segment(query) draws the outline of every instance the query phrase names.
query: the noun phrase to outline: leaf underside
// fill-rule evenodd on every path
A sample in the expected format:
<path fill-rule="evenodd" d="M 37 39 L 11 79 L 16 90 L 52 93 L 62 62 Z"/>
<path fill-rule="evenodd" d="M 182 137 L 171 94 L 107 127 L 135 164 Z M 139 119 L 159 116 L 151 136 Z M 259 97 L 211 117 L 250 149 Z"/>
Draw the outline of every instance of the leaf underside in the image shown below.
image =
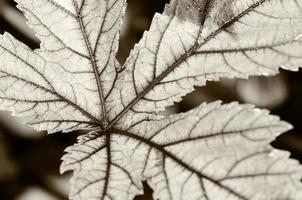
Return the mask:
<path fill-rule="evenodd" d="M 126 7 L 126 0 L 17 0 L 18 7 L 26 16 L 29 24 L 41 41 L 41 48 L 33 51 L 7 33 L 0 37 L 0 109 L 8 110 L 17 116 L 28 117 L 28 124 L 38 130 L 47 130 L 50 134 L 59 131 L 68 132 L 85 128 L 88 133 L 80 137 L 78 143 L 66 149 L 61 168 L 62 173 L 70 170 L 74 171 L 71 183 L 70 199 L 113 200 L 130 200 L 143 192 L 142 181 L 147 181 L 154 190 L 154 199 L 168 200 L 205 199 L 302 199 L 301 167 L 298 162 L 289 158 L 289 153 L 272 148 L 270 144 L 276 137 L 291 128 L 289 124 L 272 115 L 268 111 L 257 109 L 250 105 L 241 105 L 237 103 L 224 104 L 216 102 L 201 105 L 189 112 L 165 117 L 158 113 L 181 99 L 181 97 L 193 91 L 194 86 L 204 86 L 207 81 L 217 81 L 221 78 L 247 78 L 251 76 L 276 74 L 280 68 L 296 71 L 302 64 L 302 0 L 171 0 L 162 14 L 156 13 L 150 28 L 131 52 L 125 64 L 121 66 L 115 58 L 118 46 L 119 32 Z"/>

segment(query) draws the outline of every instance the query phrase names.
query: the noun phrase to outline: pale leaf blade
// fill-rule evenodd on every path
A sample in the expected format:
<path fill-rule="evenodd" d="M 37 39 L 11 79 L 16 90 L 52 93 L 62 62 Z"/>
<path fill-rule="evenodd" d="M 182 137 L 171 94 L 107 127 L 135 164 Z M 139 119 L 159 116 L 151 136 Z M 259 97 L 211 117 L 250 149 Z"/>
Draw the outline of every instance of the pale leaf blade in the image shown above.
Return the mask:
<path fill-rule="evenodd" d="M 204 104 L 188 113 L 177 115 L 164 119 L 149 120 L 131 127 L 126 131 L 114 130 L 115 134 L 120 135 L 125 141 L 138 143 L 131 158 L 136 161 L 138 152 L 144 152 L 148 145 L 149 149 L 143 171 L 144 175 L 154 190 L 154 198 L 163 200 L 210 199 L 300 199 L 302 195 L 302 189 L 300 181 L 302 174 L 302 169 L 297 161 L 289 159 L 289 153 L 274 149 L 268 144 L 279 135 L 290 128 L 291 126 L 274 116 L 269 115 L 267 111 L 255 109 L 251 106 L 234 103 L 223 105 L 218 103 Z"/>
<path fill-rule="evenodd" d="M 75 1 L 71 0 L 63 1 L 52 0 L 34 1 L 28 1 L 18 0 L 18 8 L 23 11 L 29 22 L 30 27 L 34 29 L 38 37 L 41 41 L 41 47 L 39 51 L 45 54 L 45 57 L 50 58 L 52 63 L 57 63 L 56 67 L 73 74 L 77 74 L 78 77 L 74 77 L 71 90 L 69 84 L 58 79 L 55 83 L 70 89 L 67 94 L 77 93 L 80 106 L 96 117 L 106 119 L 106 113 L 105 101 L 112 88 L 119 69 L 119 65 L 115 58 L 118 46 L 119 31 L 126 6 L 124 0 L 111 0 L 107 1 L 95 0 L 79 0 Z"/>
<path fill-rule="evenodd" d="M 1 57 L 0 62 L 0 83 L 1 87 L 0 92 L 0 109 L 12 111 L 14 115 L 22 117 L 27 117 L 27 122 L 38 130 L 48 130 L 50 133 L 62 130 L 63 131 L 70 131 L 75 129 L 88 128 L 93 127 L 93 118 L 90 114 L 83 110 L 78 108 L 75 104 L 57 92 L 50 80 L 54 75 L 46 72 L 47 64 L 42 56 L 32 51 L 23 44 L 19 42 L 9 34 L 6 33 L 0 37 L 0 53 Z M 65 91 L 61 89 L 60 92 Z"/>
<path fill-rule="evenodd" d="M 117 50 L 119 30 L 124 12 L 125 4 L 124 0 L 108 1 L 91 0 L 83 1 L 55 1 L 51 0 L 35 1 L 25 1 L 19 0 L 18 8 L 23 11 L 28 20 L 28 24 L 34 29 L 41 42 L 41 48 L 33 51 L 8 34 L 1 36 L 1 68 L 2 82 L 1 89 L 2 93 L 1 108 L 12 111 L 15 115 L 28 118 L 28 124 L 39 130 L 47 130 L 48 132 L 69 131 L 86 128 L 94 128 L 97 124 L 103 126 L 102 118 L 106 121 L 106 114 L 105 99 L 113 86 L 119 65 L 114 56 Z"/>
<path fill-rule="evenodd" d="M 272 75 L 277 73 L 280 67 L 291 70 L 297 70 L 302 62 L 301 43 L 302 23 L 301 0 L 278 1 L 255 0 L 241 1 L 237 0 L 224 3 L 220 1 L 209 1 L 208 5 L 204 5 L 204 1 L 195 1 L 191 3 L 187 1 L 178 1 L 178 7 L 173 9 L 173 2 L 166 10 L 164 14 L 156 14 L 154 18 L 149 31 L 145 33 L 142 39 L 131 53 L 125 65 L 125 70 L 117 81 L 117 89 L 109 98 L 112 103 L 108 105 L 114 122 L 118 121 L 127 113 L 132 120 L 133 114 L 148 113 L 156 113 L 181 100 L 181 97 L 194 90 L 193 86 L 204 86 L 207 81 L 216 81 L 222 78 L 244 78 L 257 75 Z M 191 6 L 187 14 L 183 6 L 188 4 Z M 194 5 L 199 12 L 193 10 Z M 127 121 L 127 117 L 123 119 Z"/>
<path fill-rule="evenodd" d="M 105 200 L 109 199 L 114 200 L 132 200 L 137 195 L 142 193 L 142 182 L 141 184 L 142 177 L 141 170 L 136 163 L 132 162 L 132 160 L 126 160 L 133 151 L 134 146 L 133 144 L 120 141 L 118 137 L 106 136 L 99 133 L 92 133 L 80 137 L 78 143 L 73 146 L 66 149 L 67 154 L 63 155 L 63 162 L 61 166 L 61 172 L 70 171 L 74 172 L 71 182 L 72 185 L 69 198 L 76 200 Z M 144 159 L 143 154 L 142 153 L 140 159 Z M 129 166 L 133 166 L 133 169 L 129 170 Z M 122 150 L 130 150 L 126 152 Z"/>

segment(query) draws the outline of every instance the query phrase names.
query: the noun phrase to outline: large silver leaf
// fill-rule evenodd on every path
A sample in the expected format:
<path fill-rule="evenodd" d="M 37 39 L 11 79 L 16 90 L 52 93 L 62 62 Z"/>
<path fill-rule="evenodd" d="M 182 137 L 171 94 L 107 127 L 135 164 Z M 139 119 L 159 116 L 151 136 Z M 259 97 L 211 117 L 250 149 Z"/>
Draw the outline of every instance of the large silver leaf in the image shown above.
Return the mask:
<path fill-rule="evenodd" d="M 252 75 L 272 75 L 277 73 L 280 67 L 285 69 L 296 70 L 301 66 L 302 60 L 301 42 L 302 38 L 302 2 L 298 0 L 276 0 L 272 1 L 266 0 L 234 0 L 228 1 L 198 0 L 194 1 L 180 0 L 175 0 L 167 6 L 164 14 L 156 14 L 149 31 L 145 33 L 142 39 L 135 47 L 125 65 L 126 70 L 121 75 L 117 81 L 117 86 L 109 98 L 113 103 L 109 104 L 110 114 L 114 117 L 112 121 L 117 123 L 121 118 L 123 123 L 133 121 L 133 114 L 146 113 L 155 113 L 176 102 L 181 100 L 181 97 L 193 90 L 193 86 L 204 86 L 207 81 L 218 80 L 222 78 L 246 78 Z M 122 118 L 126 113 L 126 117 Z"/>
<path fill-rule="evenodd" d="M 207 81 L 218 80 L 223 77 L 234 78 L 246 78 L 252 75 L 275 75 L 280 67 L 291 70 L 297 70 L 301 62 L 302 15 L 301 0 L 191 0 L 172 0 L 163 13 L 155 15 L 150 29 L 131 53 L 124 67 L 120 68 L 115 58 L 121 21 L 125 7 L 125 0 L 18 0 L 18 6 L 25 14 L 41 42 L 41 48 L 33 51 L 6 33 L 0 37 L 0 108 L 13 111 L 16 116 L 30 116 L 29 123 L 39 130 L 56 131 L 67 131 L 89 128 L 90 134 L 80 137 L 79 142 L 71 147 L 67 148 L 67 154 L 63 158 L 62 171 L 74 170 L 70 199 L 130 200 L 136 195 L 142 193 L 141 180 L 147 180 L 154 189 L 154 197 L 165 200 L 198 199 L 301 199 L 302 193 L 300 180 L 302 170 L 298 162 L 288 158 L 288 153 L 272 149 L 269 144 L 280 134 L 290 128 L 288 124 L 271 115 L 267 111 L 255 109 L 251 106 L 234 103 L 226 105 L 220 103 L 204 104 L 187 113 L 166 117 L 157 114 L 192 90 L 194 85 L 203 86 Z"/>
<path fill-rule="evenodd" d="M 29 21 L 29 25 L 34 29 L 41 42 L 41 48 L 37 50 L 31 50 L 6 33 L 0 37 L 0 48 L 1 58 L 0 62 L 1 72 L 1 91 L 0 95 L 1 99 L 0 105 L 1 109 L 11 110 L 16 116 L 27 116 L 30 124 L 39 130 L 48 130 L 49 132 L 66 131 L 82 128 L 89 128 L 97 124 L 104 126 L 106 117 L 105 99 L 111 89 L 118 70 L 118 64 L 114 56 L 117 50 L 119 30 L 125 7 L 125 0 L 112 0 L 108 1 L 90 0 L 75 1 L 69 0 L 63 1 L 44 0 L 40 1 L 18 0 L 18 6 L 25 14 Z"/>
<path fill-rule="evenodd" d="M 302 187 L 299 182 L 302 175 L 302 169 L 298 162 L 288 158 L 289 154 L 272 148 L 268 145 L 281 133 L 288 130 L 291 126 L 264 110 L 254 109 L 253 106 L 234 103 L 223 105 L 219 102 L 208 104 L 203 104 L 190 112 L 165 118 L 161 117 L 154 117 L 144 122 L 133 125 L 126 130 L 109 129 L 110 140 L 105 140 L 106 136 L 96 135 L 87 136 L 81 139 L 79 143 L 68 149 L 64 159 L 62 170 L 74 170 L 73 187 L 71 195 L 71 199 L 113 199 L 120 200 L 131 199 L 132 193 L 142 187 L 136 182 L 141 179 L 147 180 L 154 189 L 154 199 L 168 200 L 235 199 L 300 199 L 302 194 Z"/>

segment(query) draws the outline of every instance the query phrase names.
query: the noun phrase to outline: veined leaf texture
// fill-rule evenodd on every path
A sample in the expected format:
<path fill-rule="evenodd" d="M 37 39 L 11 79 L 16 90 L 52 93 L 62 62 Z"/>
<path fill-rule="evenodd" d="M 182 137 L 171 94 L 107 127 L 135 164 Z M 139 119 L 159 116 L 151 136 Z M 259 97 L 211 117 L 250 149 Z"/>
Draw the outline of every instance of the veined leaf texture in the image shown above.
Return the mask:
<path fill-rule="evenodd" d="M 0 109 L 12 111 L 15 116 L 29 117 L 28 124 L 38 130 L 45 130 L 51 133 L 59 131 L 68 132 L 85 128 L 87 134 L 80 137 L 77 144 L 67 148 L 61 168 L 62 173 L 70 170 L 74 172 L 71 183 L 70 199 L 81 200 L 131 200 L 143 191 L 142 181 L 147 181 L 154 191 L 154 199 L 167 200 L 256 199 L 302 199 L 302 166 L 296 161 L 289 158 L 289 153 L 272 148 L 270 144 L 277 136 L 290 129 L 291 125 L 270 114 L 267 110 L 261 110 L 249 105 L 234 103 L 224 104 L 220 101 L 203 104 L 188 112 L 169 116 L 162 116 L 160 112 L 194 90 L 194 86 L 204 86 L 209 81 L 217 81 L 221 78 L 245 78 L 262 75 L 267 76 L 277 74 L 280 68 L 295 71 L 302 65 L 302 0 L 171 0 L 162 14 L 155 14 L 150 28 L 131 52 L 125 64 L 121 65 L 115 58 L 118 46 L 119 33 L 127 4 L 126 0 L 17 0 L 18 7 L 25 15 L 41 42 L 40 49 L 32 50 L 7 33 L 0 37 Z"/>

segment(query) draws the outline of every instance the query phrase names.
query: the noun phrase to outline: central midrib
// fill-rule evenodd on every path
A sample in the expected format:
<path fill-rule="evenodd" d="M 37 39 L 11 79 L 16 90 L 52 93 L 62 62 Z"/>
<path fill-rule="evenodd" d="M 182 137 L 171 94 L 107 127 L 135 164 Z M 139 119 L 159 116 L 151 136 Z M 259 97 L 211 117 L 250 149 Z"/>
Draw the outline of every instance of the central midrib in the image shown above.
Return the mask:
<path fill-rule="evenodd" d="M 83 6 L 84 5 L 81 5 L 81 9 L 79 9 L 77 4 L 74 0 L 74 5 L 77 11 L 77 16 L 78 20 L 85 42 L 89 55 L 92 67 L 94 72 L 94 76 L 96 81 L 96 86 L 97 84 L 99 98 L 100 100 L 102 120 L 101 121 L 103 122 L 102 126 L 105 127 L 106 127 L 108 123 L 107 114 L 105 103 L 105 99 L 101 82 L 99 75 L 98 67 L 95 58 L 95 54 L 94 54 L 86 32 L 85 28 L 81 15 L 81 10 Z"/>

